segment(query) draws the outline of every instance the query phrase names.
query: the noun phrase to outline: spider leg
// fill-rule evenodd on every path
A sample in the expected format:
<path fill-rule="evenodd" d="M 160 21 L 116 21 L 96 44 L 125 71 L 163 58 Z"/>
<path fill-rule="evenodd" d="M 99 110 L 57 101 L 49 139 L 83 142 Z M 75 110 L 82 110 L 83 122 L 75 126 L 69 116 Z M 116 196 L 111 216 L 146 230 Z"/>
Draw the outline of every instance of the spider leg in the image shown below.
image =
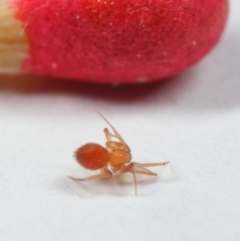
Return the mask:
<path fill-rule="evenodd" d="M 127 171 L 125 172 L 129 172 L 133 174 L 133 175 L 134 184 L 135 196 L 137 196 L 137 181 L 136 174 L 149 175 L 153 176 L 157 176 L 157 174 L 152 172 L 149 172 L 149 170 L 145 171 L 137 170 L 134 169 L 133 166 Z"/>
<path fill-rule="evenodd" d="M 157 174 L 145 168 L 137 169 L 134 168 L 135 173 L 144 175 L 157 176 Z"/>
<path fill-rule="evenodd" d="M 76 181 L 88 181 L 104 178 L 108 178 L 112 176 L 112 172 L 106 167 L 104 169 L 103 167 L 100 171 L 102 172 L 99 174 L 98 174 L 84 178 L 77 178 L 69 176 L 68 177 L 73 180 Z"/>
<path fill-rule="evenodd" d="M 116 138 L 118 138 L 107 129 L 109 128 L 104 128 L 104 130 L 103 130 L 105 134 L 105 136 L 108 142 L 111 142 L 112 141 L 112 137 Z"/>
<path fill-rule="evenodd" d="M 132 171 L 130 171 L 133 175 L 134 184 L 135 196 L 137 196 L 137 185 L 136 172 L 135 173 L 132 169 Z"/>
<path fill-rule="evenodd" d="M 168 164 L 170 162 L 168 161 L 169 162 L 164 162 L 150 163 L 138 163 L 134 162 L 134 164 L 133 162 L 134 166 L 139 167 L 144 167 L 142 168 L 146 167 L 159 166 L 163 166 Z"/>
<path fill-rule="evenodd" d="M 137 167 L 136 168 L 135 163 L 131 163 L 126 166 L 123 166 L 121 170 L 119 171 L 122 173 L 124 173 L 129 172 L 133 174 L 134 186 L 135 192 L 136 197 L 137 195 L 137 181 L 136 174 L 147 175 L 153 176 L 157 176 L 157 174 L 143 167 Z"/>
<path fill-rule="evenodd" d="M 135 195 L 137 195 L 137 183 L 136 174 L 145 175 L 153 176 L 157 176 L 157 174 L 151 171 L 144 167 L 158 166 L 162 166 L 165 165 L 170 162 L 149 163 L 137 163 L 133 162 L 129 164 L 128 165 L 123 167 L 120 171 L 122 173 L 124 173 L 129 172 L 133 174 L 134 184 L 135 191 Z"/>
<path fill-rule="evenodd" d="M 133 175 L 134 183 L 135 194 L 137 197 L 137 183 L 136 174 L 147 175 L 153 176 L 157 176 L 157 174 L 150 171 L 146 169 L 148 171 L 144 171 L 132 169 L 133 170 L 129 170 L 129 173 L 130 171 Z"/>
<path fill-rule="evenodd" d="M 99 111 L 92 107 L 92 109 L 96 111 L 102 118 L 111 128 L 116 138 L 120 140 L 119 141 L 123 144 L 127 146 L 127 145 L 123 138 L 122 137 L 115 128 L 116 127 L 113 127 L 111 123 L 102 115 Z"/>

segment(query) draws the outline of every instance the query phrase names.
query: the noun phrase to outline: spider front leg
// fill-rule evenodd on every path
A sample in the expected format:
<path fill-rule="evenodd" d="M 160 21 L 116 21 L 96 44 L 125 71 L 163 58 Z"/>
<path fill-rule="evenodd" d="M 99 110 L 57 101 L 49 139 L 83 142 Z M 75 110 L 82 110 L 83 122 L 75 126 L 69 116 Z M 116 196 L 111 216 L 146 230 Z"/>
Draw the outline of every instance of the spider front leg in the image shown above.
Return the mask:
<path fill-rule="evenodd" d="M 134 173 L 145 175 L 157 176 L 157 174 L 153 172 L 146 168 L 146 167 L 159 166 L 163 166 L 169 163 L 170 162 L 166 162 L 150 163 L 139 163 L 134 162 L 130 163 L 132 164 L 132 169 L 136 172 Z"/>
<path fill-rule="evenodd" d="M 114 134 L 114 135 L 107 130 L 109 129 L 105 128 L 104 131 L 107 139 L 109 136 L 111 142 L 111 136 L 114 137 L 116 137 L 123 145 L 127 145 L 123 138 L 122 137 L 118 132 L 116 129 L 99 111 L 92 107 L 92 109 L 96 111 L 101 117 L 111 128 Z"/>
<path fill-rule="evenodd" d="M 127 165 L 123 165 L 119 171 L 122 173 L 124 173 L 129 172 L 133 174 L 134 185 L 135 193 L 136 197 L 137 195 L 137 181 L 136 174 L 150 175 L 154 176 L 158 175 L 150 171 L 145 168 L 140 168 L 143 170 L 138 170 L 135 168 L 134 167 L 134 163 L 131 163 Z"/>
<path fill-rule="evenodd" d="M 157 166 L 163 166 L 169 163 L 170 162 L 166 162 L 150 163 L 140 163 L 132 162 L 125 166 L 124 165 L 120 171 L 122 173 L 124 173 L 129 172 L 133 174 L 134 184 L 135 191 L 135 195 L 137 195 L 137 183 L 136 174 L 145 175 L 153 176 L 157 176 L 157 174 L 147 169 L 146 167 Z"/>
<path fill-rule="evenodd" d="M 113 150 L 118 150 L 128 153 L 132 152 L 131 151 L 127 144 L 126 143 L 121 141 L 121 139 L 120 139 L 115 135 L 110 132 L 109 132 L 108 128 L 104 128 L 104 132 L 107 140 L 106 145 L 107 149 L 111 152 Z M 120 141 L 114 141 L 113 142 L 112 137 L 114 137 L 118 139 Z"/>
<path fill-rule="evenodd" d="M 105 134 L 106 140 L 110 142 L 111 140 L 112 142 L 112 137 L 117 138 L 117 136 L 111 133 L 108 129 L 109 128 L 104 128 L 103 130 Z"/>
<path fill-rule="evenodd" d="M 73 180 L 76 181 L 88 181 L 104 178 L 108 178 L 112 176 L 112 172 L 106 167 L 105 167 L 101 169 L 100 168 L 100 172 L 102 173 L 98 174 L 84 178 L 77 178 L 69 176 L 68 177 Z"/>

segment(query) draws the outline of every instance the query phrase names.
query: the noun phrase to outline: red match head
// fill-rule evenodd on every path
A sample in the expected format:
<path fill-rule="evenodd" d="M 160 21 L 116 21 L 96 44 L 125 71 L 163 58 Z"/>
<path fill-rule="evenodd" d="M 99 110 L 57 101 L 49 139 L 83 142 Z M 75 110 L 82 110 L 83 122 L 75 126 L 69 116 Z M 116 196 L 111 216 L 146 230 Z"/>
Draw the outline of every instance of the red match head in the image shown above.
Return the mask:
<path fill-rule="evenodd" d="M 148 82 L 165 79 L 183 71 L 203 58 L 217 43 L 225 26 L 228 13 L 228 0 L 150 0 L 69 0 L 11 0 L 16 10 L 15 17 L 22 22 L 29 45 L 29 52 L 22 66 L 23 72 L 30 72 L 38 75 L 58 77 L 60 79 L 75 79 L 81 81 L 101 83 L 117 83 L 124 84 Z"/>

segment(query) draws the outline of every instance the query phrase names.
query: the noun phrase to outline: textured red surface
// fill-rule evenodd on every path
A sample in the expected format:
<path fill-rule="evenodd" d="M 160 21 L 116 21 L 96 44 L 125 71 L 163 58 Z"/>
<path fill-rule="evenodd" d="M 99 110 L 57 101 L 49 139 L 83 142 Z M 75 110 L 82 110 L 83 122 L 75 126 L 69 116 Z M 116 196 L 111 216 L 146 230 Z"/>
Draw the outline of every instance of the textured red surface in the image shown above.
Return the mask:
<path fill-rule="evenodd" d="M 82 80 L 90 82 L 111 83 L 115 82 L 122 83 L 130 83 L 154 81 L 171 76 L 185 69 L 199 60 L 212 49 L 218 40 L 224 28 L 228 11 L 228 0 L 222 0 L 44 0 L 14 0 L 17 7 L 16 17 L 25 23 L 25 31 L 29 39 L 30 47 L 30 56 L 23 65 L 24 70 L 30 72 L 41 75 L 47 75 L 61 78 Z"/>

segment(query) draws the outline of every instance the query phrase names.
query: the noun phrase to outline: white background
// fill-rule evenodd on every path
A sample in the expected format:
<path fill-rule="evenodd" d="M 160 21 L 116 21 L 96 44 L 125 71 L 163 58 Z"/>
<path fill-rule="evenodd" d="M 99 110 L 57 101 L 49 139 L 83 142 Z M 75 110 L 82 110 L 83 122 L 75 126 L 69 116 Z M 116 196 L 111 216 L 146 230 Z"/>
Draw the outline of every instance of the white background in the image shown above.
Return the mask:
<path fill-rule="evenodd" d="M 1 77 L 0 84 L 0 236 L 3 241 L 26 240 L 58 240 L 116 240 L 182 240 L 186 241 L 209 240 L 227 241 L 240 240 L 240 13 L 240 1 L 232 0 L 231 12 L 227 28 L 219 45 L 200 63 L 186 72 L 173 79 L 163 83 L 121 88 L 52 81 L 45 78 L 11 78 Z M 138 197 L 134 196 L 132 177 L 128 175 L 117 177 L 111 179 L 78 184 L 68 179 L 67 175 L 82 177 L 94 174 L 82 168 L 73 160 L 72 153 L 77 147 L 87 142 L 96 142 L 104 144 L 104 136 L 102 130 L 106 125 L 100 117 L 89 108 L 91 104 L 102 112 L 120 132 L 131 147 L 134 161 L 142 162 L 171 161 L 171 166 L 151 168 L 159 174 L 159 178 L 138 177 Z"/>

